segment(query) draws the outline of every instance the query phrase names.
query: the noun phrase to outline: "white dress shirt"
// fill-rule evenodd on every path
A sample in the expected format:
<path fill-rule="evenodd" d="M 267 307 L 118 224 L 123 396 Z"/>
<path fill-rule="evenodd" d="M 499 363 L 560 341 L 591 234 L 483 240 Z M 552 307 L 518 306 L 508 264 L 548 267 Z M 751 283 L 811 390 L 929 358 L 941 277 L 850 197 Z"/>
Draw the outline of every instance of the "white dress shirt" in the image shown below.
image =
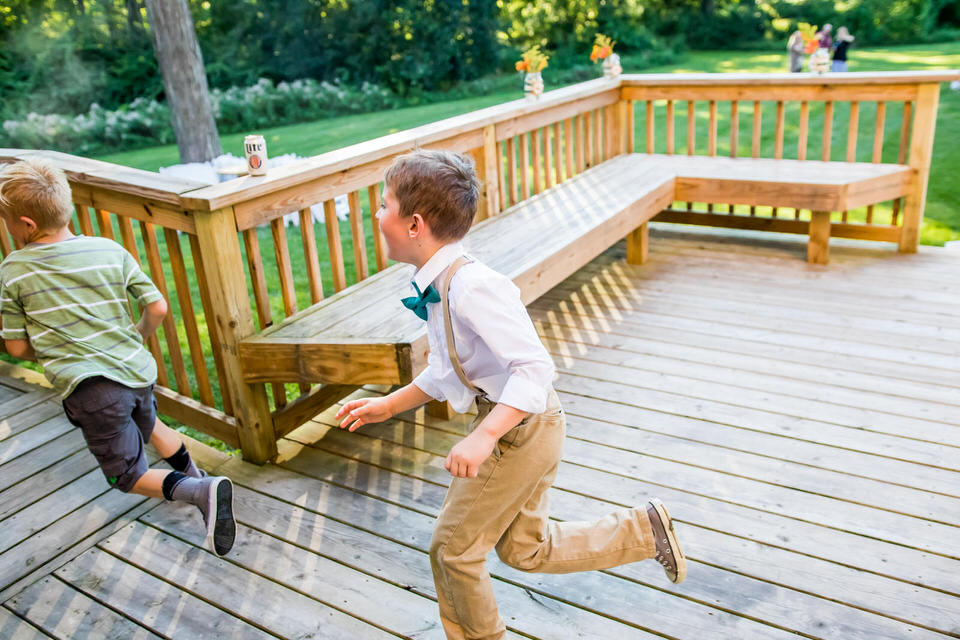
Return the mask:
<path fill-rule="evenodd" d="M 523 304 L 518 287 L 505 276 L 477 261 L 462 266 L 454 276 L 449 288 L 449 303 L 456 349 L 467 379 L 485 392 L 490 399 L 529 413 L 541 413 L 546 410 L 548 393 L 555 373 L 553 361 L 543 345 Z M 476 394 L 462 384 L 449 360 L 441 302 L 428 305 L 427 331 L 430 349 L 427 368 L 412 382 L 432 398 L 448 401 L 456 412 L 465 413 L 470 407 Z M 461 242 L 443 246 L 415 273 L 414 282 L 423 292 L 431 283 L 439 293 L 448 267 L 465 252 Z"/>

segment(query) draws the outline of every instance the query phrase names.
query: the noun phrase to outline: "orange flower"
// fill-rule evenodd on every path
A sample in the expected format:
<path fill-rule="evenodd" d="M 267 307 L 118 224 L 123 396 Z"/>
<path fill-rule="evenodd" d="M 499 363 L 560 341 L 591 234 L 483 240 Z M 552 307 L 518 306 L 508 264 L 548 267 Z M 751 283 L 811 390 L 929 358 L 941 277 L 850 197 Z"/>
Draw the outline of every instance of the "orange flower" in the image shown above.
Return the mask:
<path fill-rule="evenodd" d="M 596 62 L 596 61 L 599 57 L 599 48 L 595 44 L 592 51 L 590 55 L 590 59 L 592 62 Z"/>
<path fill-rule="evenodd" d="M 603 59 L 607 58 L 612 52 L 612 48 L 608 46 L 604 46 L 606 47 L 601 48 L 599 55 L 600 58 Z"/>
<path fill-rule="evenodd" d="M 527 63 L 525 60 L 521 60 L 517 62 L 515 66 L 517 71 L 523 71 L 527 69 Z"/>

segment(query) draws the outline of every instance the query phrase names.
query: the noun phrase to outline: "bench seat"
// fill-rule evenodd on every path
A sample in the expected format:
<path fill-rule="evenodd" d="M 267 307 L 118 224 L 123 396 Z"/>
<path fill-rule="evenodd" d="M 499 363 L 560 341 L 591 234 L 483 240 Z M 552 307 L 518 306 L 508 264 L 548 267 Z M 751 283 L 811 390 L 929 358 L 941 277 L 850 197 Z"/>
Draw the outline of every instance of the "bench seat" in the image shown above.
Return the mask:
<path fill-rule="evenodd" d="M 635 230 L 642 229 L 643 236 L 632 236 L 632 242 L 645 242 L 646 223 L 677 200 L 802 208 L 817 211 L 829 228 L 829 212 L 885 201 L 906 194 L 914 174 L 909 167 L 898 165 L 638 154 L 626 154 L 610 159 L 473 227 L 464 242 L 469 253 L 516 282 L 528 304 Z M 291 382 L 351 385 L 408 383 L 426 365 L 427 347 L 425 324 L 401 305 L 400 298 L 408 293 L 414 267 L 397 264 L 242 341 L 238 352 L 246 382 Z"/>

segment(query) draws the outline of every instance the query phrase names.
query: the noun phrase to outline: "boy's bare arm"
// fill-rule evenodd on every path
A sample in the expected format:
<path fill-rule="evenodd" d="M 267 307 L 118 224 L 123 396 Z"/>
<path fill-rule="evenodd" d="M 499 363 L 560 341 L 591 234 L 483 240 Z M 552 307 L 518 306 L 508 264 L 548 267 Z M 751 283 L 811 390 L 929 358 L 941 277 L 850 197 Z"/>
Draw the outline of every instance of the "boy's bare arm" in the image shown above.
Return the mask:
<path fill-rule="evenodd" d="M 6 350 L 10 355 L 24 360 L 37 361 L 37 356 L 29 340 L 4 340 Z"/>
<path fill-rule="evenodd" d="M 349 430 L 353 431 L 365 424 L 380 422 L 400 413 L 420 406 L 433 399 L 418 387 L 411 383 L 397 390 L 386 396 L 378 398 L 364 398 L 346 403 L 336 414 L 336 419 L 343 419 L 340 426 L 344 429 L 349 424 Z"/>
<path fill-rule="evenodd" d="M 489 457 L 500 438 L 517 425 L 529 414 L 506 404 L 498 403 L 473 431 L 451 449 L 445 461 L 445 468 L 455 477 L 476 477 L 480 466 Z"/>
<path fill-rule="evenodd" d="M 168 312 L 168 306 L 166 300 L 162 298 L 158 300 L 148 304 L 143 308 L 141 317 L 136 326 L 137 330 L 145 339 L 152 335 L 157 329 Z"/>

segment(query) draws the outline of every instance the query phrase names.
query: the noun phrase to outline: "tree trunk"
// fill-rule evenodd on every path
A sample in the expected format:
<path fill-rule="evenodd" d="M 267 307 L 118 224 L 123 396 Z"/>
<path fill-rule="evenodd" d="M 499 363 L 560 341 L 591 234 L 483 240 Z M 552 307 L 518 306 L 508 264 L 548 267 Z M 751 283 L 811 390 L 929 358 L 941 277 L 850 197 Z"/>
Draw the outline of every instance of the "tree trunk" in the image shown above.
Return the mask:
<path fill-rule="evenodd" d="M 191 15 L 186 0 L 146 0 L 146 4 L 155 52 L 162 74 L 166 96 L 171 111 L 172 123 L 177 141 L 181 162 L 203 162 L 213 159 L 222 153 L 210 102 L 208 86 L 202 58 Z"/>

